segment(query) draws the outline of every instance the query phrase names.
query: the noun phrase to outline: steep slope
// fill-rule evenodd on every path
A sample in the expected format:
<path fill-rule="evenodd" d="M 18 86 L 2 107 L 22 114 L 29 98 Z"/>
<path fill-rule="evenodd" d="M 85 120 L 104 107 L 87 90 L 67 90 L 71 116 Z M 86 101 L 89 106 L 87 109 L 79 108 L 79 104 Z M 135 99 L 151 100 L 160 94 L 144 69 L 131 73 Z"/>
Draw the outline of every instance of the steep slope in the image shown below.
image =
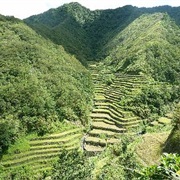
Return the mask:
<path fill-rule="evenodd" d="M 22 179 L 24 173 L 26 178 L 27 177 L 29 172 L 31 174 L 29 178 L 30 179 L 42 179 L 44 174 L 50 173 L 52 168 L 53 168 L 53 163 L 56 162 L 61 151 L 65 150 L 78 149 L 80 146 L 80 140 L 82 136 L 82 128 L 80 128 L 74 127 L 74 128 L 65 132 L 59 133 L 43 136 L 36 138 L 32 138 L 28 141 L 29 147 L 26 151 L 13 154 L 7 154 L 3 156 L 1 161 L 0 178 L 1 180 L 10 179 L 13 177 L 16 179 Z"/>
<path fill-rule="evenodd" d="M 179 33 L 180 31 L 178 27 L 170 20 L 169 16 L 165 14 L 157 13 L 158 14 L 147 15 L 143 15 L 132 23 L 121 32 L 111 41 L 107 44 L 107 48 L 111 49 L 110 55 L 105 59 L 114 65 L 115 71 L 121 71 L 127 73 L 144 73 L 152 76 L 157 80 L 162 81 L 166 81 L 174 83 L 179 81 L 179 76 L 180 68 L 178 57 L 180 50 L 179 42 L 180 38 Z"/>
<path fill-rule="evenodd" d="M 165 144 L 164 148 L 164 152 L 172 153 L 176 153 L 180 154 L 180 142 L 179 144 L 180 140 L 180 103 L 179 103 L 176 108 L 175 112 L 174 113 L 174 123 L 175 125 Z"/>
<path fill-rule="evenodd" d="M 89 38 L 86 34 L 86 33 L 85 29 L 81 27 L 88 21 L 93 21 L 95 15 L 97 14 L 92 13 L 90 10 L 83 7 L 80 4 L 76 3 L 71 3 L 66 5 L 64 5 L 56 9 L 51 9 L 48 11 L 42 14 L 33 16 L 27 19 L 24 21 L 39 33 L 45 37 L 50 39 L 54 42 L 63 46 L 66 50 L 72 54 L 76 55 L 76 56 L 81 62 L 85 64 L 86 58 L 91 57 L 91 42 Z"/>
<path fill-rule="evenodd" d="M 88 60 L 100 59 L 107 54 L 103 49 L 104 45 L 114 36 L 125 27 L 141 14 L 136 7 L 131 6 L 127 6 L 113 10 L 102 10 L 92 11 L 82 6 L 78 3 L 70 3 L 62 6 L 56 9 L 51 9 L 43 14 L 32 16 L 26 19 L 25 18 L 25 22 L 39 33 L 45 37 L 50 39 L 54 42 L 61 45 L 69 52 L 76 55 L 79 60 L 84 63 Z"/>
<path fill-rule="evenodd" d="M 109 71 L 113 73 L 119 73 L 135 75 L 145 75 L 150 77 L 150 79 L 153 78 L 156 82 L 150 80 L 148 84 L 140 91 L 136 93 L 133 97 L 121 99 L 119 103 L 127 106 L 127 108 L 132 110 L 139 115 L 145 118 L 152 116 L 152 112 L 156 114 L 161 115 L 165 114 L 167 111 L 171 111 L 170 106 L 173 102 L 178 102 L 180 98 L 179 90 L 180 88 L 179 84 L 180 74 L 180 67 L 178 55 L 180 52 L 179 41 L 180 37 L 179 35 L 180 29 L 171 20 L 167 14 L 156 13 L 154 14 L 149 14 L 143 15 L 134 21 L 127 27 L 121 32 L 119 32 L 113 40 L 108 43 L 106 47 L 111 49 L 110 55 L 106 57 L 104 63 L 104 67 L 108 67 Z"/>
<path fill-rule="evenodd" d="M 63 121 L 65 119 L 71 121 L 81 121 L 82 124 L 86 124 L 89 107 L 91 100 L 91 83 L 89 74 L 79 61 L 65 52 L 62 46 L 58 46 L 43 38 L 37 34 L 29 27 L 19 20 L 9 17 L 0 16 L 0 53 L 0 72 L 1 77 L 0 86 L 0 137 L 0 142 L 1 150 L 7 147 L 11 141 L 14 141 L 21 132 L 27 132 L 36 131 L 41 134 L 52 131 L 53 127 L 57 125 L 59 121 Z"/>
<path fill-rule="evenodd" d="M 91 118 L 91 127 L 85 137 L 84 144 L 84 149 L 88 152 L 100 152 L 104 150 L 109 144 L 119 143 L 122 137 L 127 134 L 132 135 L 136 135 L 138 131 L 140 131 L 142 125 L 145 124 L 146 120 L 141 118 L 137 116 L 131 111 L 126 110 L 125 106 L 119 104 L 122 98 L 126 98 L 133 97 L 136 92 L 140 90 L 149 83 L 149 79 L 144 76 L 138 75 L 129 75 L 117 74 L 110 84 L 104 82 L 103 79 L 109 75 L 107 71 L 106 74 L 101 74 L 101 67 L 99 62 L 95 64 L 90 64 L 89 67 L 93 77 L 94 89 L 95 94 L 94 99 L 94 104 L 92 112 L 90 116 Z"/>
<path fill-rule="evenodd" d="M 39 33 L 47 38 L 50 38 L 54 42 L 61 45 L 69 52 L 75 55 L 80 61 L 84 63 L 88 60 L 98 60 L 102 59 L 111 53 L 111 49 L 115 47 L 111 46 L 105 46 L 110 42 L 123 30 L 137 18 L 146 13 L 152 13 L 159 12 L 168 13 L 170 17 L 175 20 L 176 24 L 180 24 L 179 18 L 180 14 L 179 7 L 175 7 L 165 6 L 150 8 L 139 8 L 131 6 L 130 5 L 115 9 L 91 11 L 77 3 L 70 3 L 62 6 L 56 9 L 52 9 L 39 15 L 32 16 L 26 19 L 25 18 L 25 22 Z"/>
<path fill-rule="evenodd" d="M 158 127 L 150 127 L 159 117 L 172 110 L 171 106 L 180 100 L 180 92 L 179 79 L 180 74 L 179 53 L 180 32 L 179 28 L 170 18 L 167 14 L 161 13 L 151 14 L 159 10 L 163 12 L 168 9 L 168 13 L 175 17 L 179 17 L 171 13 L 172 7 L 162 7 L 149 9 L 127 6 L 114 10 L 96 11 L 92 12 L 76 3 L 72 3 L 25 20 L 40 34 L 58 44 L 62 44 L 67 50 L 78 57 L 83 63 L 92 58 L 105 59 L 99 63 L 90 65 L 94 82 L 94 106 L 90 115 L 90 129 L 81 141 L 85 156 L 90 152 L 99 152 L 110 146 L 104 152 L 103 158 L 95 166 L 96 171 L 101 172 L 99 178 L 112 178 L 112 174 L 115 179 L 130 179 L 129 172 L 133 174 L 138 164 L 133 157 L 134 150 L 129 151 L 132 146 L 129 142 L 123 139 L 126 135 L 133 136 L 133 143 L 139 143 L 134 140 L 143 138 L 143 146 L 148 148 L 153 136 L 157 136 L 158 150 L 161 150 L 160 144 L 164 142 L 167 135 L 159 142 L 160 133 Z M 59 153 L 63 148 L 68 149 L 78 148 L 82 132 L 81 128 L 76 127 L 80 120 L 82 124 L 86 124 L 91 102 L 91 79 L 88 72 L 74 56 L 68 55 L 62 46 L 56 45 L 37 34 L 22 22 L 11 17 L 0 16 L 0 60 L 1 64 L 0 69 L 2 79 L 0 86 L 0 113 L 0 148 L 5 149 L 22 134 L 34 131 L 41 135 L 52 131 L 55 126 L 61 128 L 57 122 L 67 120 L 75 122 L 73 128 L 66 128 L 67 132 L 57 132 L 53 134 L 34 138 L 30 140 L 28 150 L 21 152 L 18 148 L 14 150 L 12 155 L 3 156 L 0 166 L 0 170 L 6 180 L 8 172 L 8 178 L 20 178 L 29 176 L 27 172 L 42 171 L 44 177 L 48 176 L 47 172 L 52 169 L 52 163 L 56 160 Z M 179 122 L 172 132 L 166 144 L 168 152 L 172 152 L 172 148 L 179 142 Z M 71 166 L 72 161 L 68 162 L 65 155 L 65 165 L 70 171 L 74 170 Z M 90 171 L 94 168 L 93 163 L 98 156 L 91 161 Z M 179 144 L 173 152 L 179 152 Z M 156 131 L 155 135 L 146 131 Z M 113 147 L 108 144 L 119 143 Z M 84 166 L 81 160 L 80 165 L 75 168 Z M 167 128 L 161 123 L 163 127 L 161 131 Z M 127 174 L 119 172 L 127 170 Z M 72 159 L 76 160 L 74 154 Z M 143 14 L 148 11 L 150 14 Z M 86 156 L 85 161 L 89 160 Z M 178 24 L 178 18 L 175 19 Z"/>

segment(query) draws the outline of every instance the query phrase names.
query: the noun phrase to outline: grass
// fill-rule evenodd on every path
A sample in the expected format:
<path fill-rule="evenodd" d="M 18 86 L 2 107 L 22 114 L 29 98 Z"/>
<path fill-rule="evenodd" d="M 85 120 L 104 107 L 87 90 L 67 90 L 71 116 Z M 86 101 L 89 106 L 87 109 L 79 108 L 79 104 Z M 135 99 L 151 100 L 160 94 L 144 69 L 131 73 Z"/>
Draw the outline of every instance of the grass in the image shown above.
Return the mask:
<path fill-rule="evenodd" d="M 109 120 L 105 119 L 93 119 L 93 122 L 103 122 L 107 124 L 114 125 L 115 125 L 115 123 Z"/>
<path fill-rule="evenodd" d="M 70 130 L 64 132 L 52 134 L 41 137 L 37 137 L 37 135 L 33 134 L 30 136 L 19 139 L 9 150 L 9 154 L 4 155 L 1 162 L 2 167 L 4 172 L 13 172 L 13 169 L 24 167 L 30 167 L 30 168 L 34 174 L 34 177 L 36 177 L 37 173 L 42 173 L 45 171 L 50 171 L 52 167 L 53 162 L 57 160 L 59 154 L 62 149 L 66 149 L 68 150 L 80 147 L 80 142 L 82 135 L 82 128 L 77 128 L 77 126 L 74 130 L 74 128 Z M 17 147 L 21 150 L 17 152 Z"/>
<path fill-rule="evenodd" d="M 64 148 L 69 147 L 75 144 L 78 144 L 79 143 L 79 139 L 77 138 L 73 139 L 72 140 L 67 142 L 60 145 L 59 143 L 55 144 L 52 145 L 52 144 L 47 145 L 49 144 L 41 145 L 33 146 L 29 149 L 32 150 L 38 150 L 43 149 L 41 150 L 49 149 L 50 150 L 56 148 L 62 148 L 60 149 Z"/>
<path fill-rule="evenodd" d="M 171 119 L 164 117 L 162 117 L 158 119 L 158 122 L 162 124 L 171 124 Z"/>
<path fill-rule="evenodd" d="M 111 118 L 108 114 L 100 113 L 92 113 L 91 116 L 91 118 L 102 118 L 111 119 Z"/>
<path fill-rule="evenodd" d="M 109 161 L 109 157 L 106 157 L 96 162 L 95 165 L 93 172 L 92 171 L 93 180 L 96 180 L 97 179 L 97 175 L 100 174 L 100 173 L 102 169 L 107 163 Z"/>
<path fill-rule="evenodd" d="M 41 145 L 56 144 L 63 143 L 69 141 L 74 138 L 77 138 L 81 136 L 80 132 L 79 134 L 68 135 L 68 136 L 58 139 L 54 139 L 40 140 L 35 140 L 30 142 L 31 147 L 32 146 Z"/>
<path fill-rule="evenodd" d="M 100 128 L 113 131 L 120 132 L 123 130 L 125 130 L 114 125 L 110 125 L 103 122 L 93 122 L 92 125 L 95 129 L 98 128 L 102 129 Z"/>
<path fill-rule="evenodd" d="M 99 146 L 96 145 L 96 146 L 90 144 L 86 144 L 85 148 L 87 152 L 100 152 L 104 150 L 106 148 Z"/>
<path fill-rule="evenodd" d="M 161 157 L 162 153 L 163 146 L 166 141 L 168 137 L 170 132 L 168 131 L 169 132 L 157 133 L 148 133 L 139 138 L 140 142 L 139 143 L 136 147 L 136 154 L 138 155 L 139 161 L 140 161 L 142 165 L 146 166 L 158 164 L 160 160 L 160 155 Z"/>
<path fill-rule="evenodd" d="M 26 163 L 31 162 L 31 161 L 35 163 L 36 163 L 36 160 L 45 159 L 51 159 L 53 157 L 58 156 L 59 152 L 59 151 L 55 152 L 54 152 L 46 154 L 41 154 L 43 153 L 39 154 L 36 154 L 31 156 L 23 157 L 19 159 L 11 160 L 4 163 L 3 162 L 3 166 L 8 167 L 17 166 L 15 165 L 20 165 L 24 164 L 25 167 L 26 165 Z"/>
<path fill-rule="evenodd" d="M 106 97 L 102 95 L 95 95 L 95 100 L 97 101 L 106 100 Z"/>
<path fill-rule="evenodd" d="M 111 143 L 116 143 L 120 142 L 120 140 L 115 138 L 109 138 L 103 139 L 96 137 L 89 137 L 91 136 L 87 137 L 86 142 L 86 143 L 100 146 L 106 146 L 108 143 L 113 144 Z"/>
<path fill-rule="evenodd" d="M 42 140 L 47 139 L 45 140 L 50 139 L 56 139 L 67 135 L 71 133 L 73 133 L 71 134 L 77 133 L 77 132 L 82 130 L 82 128 L 77 128 L 77 127 L 74 129 L 66 130 L 66 131 L 58 133 L 47 135 L 41 137 L 31 138 L 31 141 L 38 140 Z"/>
<path fill-rule="evenodd" d="M 93 109 L 93 112 L 98 113 L 102 113 L 109 114 L 112 118 L 119 119 L 121 120 L 122 116 L 122 115 L 115 110 L 111 109 L 112 108 L 105 109 L 101 108 L 103 109 L 97 108 L 99 109 Z"/>
<path fill-rule="evenodd" d="M 10 157 L 17 154 L 27 152 L 29 149 L 30 151 L 30 143 L 29 145 L 30 139 L 37 137 L 37 134 L 35 133 L 30 133 L 32 134 L 28 134 L 27 136 L 22 136 L 21 138 L 17 139 L 15 143 L 11 145 L 10 146 L 5 154 L 3 155 L 2 160 L 10 159 L 8 158 Z"/>
<path fill-rule="evenodd" d="M 101 136 L 103 134 L 107 135 L 108 137 L 111 136 L 115 136 L 119 134 L 111 131 L 109 131 L 98 129 L 93 129 L 90 133 L 91 137 L 93 135 L 97 136 Z"/>
<path fill-rule="evenodd" d="M 30 161 L 25 164 L 27 165 L 21 164 L 19 164 L 15 166 L 10 166 L 9 168 L 5 168 L 4 171 L 13 171 L 11 170 L 19 168 L 23 167 L 27 167 L 31 169 L 34 169 L 34 167 L 38 167 L 39 166 L 40 168 L 44 166 L 49 167 L 51 167 L 55 161 L 56 162 L 58 160 L 58 156 L 55 156 L 57 157 L 53 157 L 48 159 L 35 159 L 34 161 Z"/>
<path fill-rule="evenodd" d="M 4 157 L 18 153 L 20 153 L 28 151 L 30 148 L 29 142 L 27 138 L 25 137 L 23 137 L 19 139 L 15 142 L 15 144 L 10 146 L 7 152 L 8 155 L 5 155 Z"/>

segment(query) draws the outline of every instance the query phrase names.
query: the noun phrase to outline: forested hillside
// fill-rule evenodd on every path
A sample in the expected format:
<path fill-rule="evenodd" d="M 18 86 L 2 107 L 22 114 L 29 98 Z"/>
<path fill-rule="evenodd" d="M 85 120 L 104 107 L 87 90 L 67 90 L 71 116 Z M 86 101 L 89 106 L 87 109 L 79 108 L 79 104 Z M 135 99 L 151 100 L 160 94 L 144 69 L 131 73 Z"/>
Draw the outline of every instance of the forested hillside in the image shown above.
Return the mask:
<path fill-rule="evenodd" d="M 173 22 L 167 14 L 158 13 L 151 15 L 150 14 L 144 15 L 134 21 L 114 38 L 106 44 L 106 49 L 111 49 L 110 54 L 106 59 L 115 68 L 114 71 L 118 72 L 122 72 L 126 73 L 135 74 L 143 73 L 152 76 L 155 80 L 160 81 L 174 83 L 179 83 L 180 62 L 179 61 L 178 55 L 180 52 L 180 47 L 179 43 L 180 39 L 179 33 L 180 33 L 179 27 Z"/>
<path fill-rule="evenodd" d="M 48 40 L 46 40 L 36 33 L 21 21 L 14 18 L 1 16 L 0 19 L 0 33 L 1 38 L 0 45 L 0 70 L 1 74 L 0 89 L 0 141 L 1 146 L 0 151 L 6 149 L 11 142 L 15 141 L 17 137 L 26 132 L 30 132 L 35 131 L 39 134 L 43 134 L 49 132 L 61 121 L 66 120 L 74 122 L 80 120 L 82 124 L 86 124 L 90 103 L 91 105 L 91 83 L 89 74 L 79 61 L 65 52 L 62 46 L 55 45 Z"/>
<path fill-rule="evenodd" d="M 32 16 L 24 21 L 39 33 L 45 37 L 50 39 L 57 44 L 59 44 L 63 46 L 69 53 L 76 55 L 76 56 L 79 60 L 85 64 L 86 64 L 87 58 L 92 56 L 91 53 L 91 41 L 89 37 L 88 37 L 84 28 L 82 28 L 86 22 L 88 19 L 88 21 L 92 21 L 94 20 L 94 16 L 98 16 L 99 13 L 92 14 L 90 10 L 83 7 L 80 4 L 76 3 L 69 3 L 71 4 L 64 5 L 56 9 L 51 9 L 48 11 L 42 14 L 36 16 Z"/>
<path fill-rule="evenodd" d="M 114 73 L 143 74 L 153 79 L 157 82 L 164 82 L 155 87 L 155 86 L 145 86 L 142 91 L 136 94 L 133 99 L 122 99 L 121 104 L 125 104 L 130 107 L 138 103 L 140 107 L 130 108 L 137 113 L 144 117 L 149 117 L 152 112 L 161 115 L 170 109 L 174 101 L 178 102 L 179 96 L 179 82 L 180 76 L 179 71 L 179 29 L 178 25 L 180 24 L 179 17 L 179 7 L 175 8 L 175 7 L 166 6 L 151 8 L 139 8 L 131 6 L 126 6 L 112 10 L 101 10 L 91 11 L 77 3 L 69 3 L 71 4 L 66 4 L 56 9 L 51 9 L 44 13 L 27 18 L 25 22 L 43 36 L 50 39 L 54 42 L 63 46 L 69 53 L 74 54 L 85 66 L 89 60 L 97 61 L 104 60 L 104 69 L 112 71 L 112 77 L 108 80 L 112 81 Z M 163 97 L 163 89 L 167 90 L 166 93 Z M 145 108 L 146 115 L 141 112 Z"/>
<path fill-rule="evenodd" d="M 96 60 L 102 59 L 108 55 L 111 51 L 111 47 L 107 48 L 107 43 L 111 42 L 118 34 L 137 18 L 146 13 L 152 13 L 159 12 L 168 13 L 171 18 L 175 20 L 176 24 L 180 24 L 180 14 L 179 7 L 174 7 L 166 6 L 151 8 L 139 8 L 128 5 L 117 9 L 101 10 L 90 11 L 90 10 L 82 6 L 78 3 L 70 3 L 62 6 L 56 9 L 51 9 L 48 11 L 41 14 L 32 16 L 26 19 L 25 18 L 25 22 L 39 33 L 45 37 L 50 39 L 54 42 L 61 45 L 70 53 L 75 55 L 80 61 L 85 63 L 88 60 Z"/>

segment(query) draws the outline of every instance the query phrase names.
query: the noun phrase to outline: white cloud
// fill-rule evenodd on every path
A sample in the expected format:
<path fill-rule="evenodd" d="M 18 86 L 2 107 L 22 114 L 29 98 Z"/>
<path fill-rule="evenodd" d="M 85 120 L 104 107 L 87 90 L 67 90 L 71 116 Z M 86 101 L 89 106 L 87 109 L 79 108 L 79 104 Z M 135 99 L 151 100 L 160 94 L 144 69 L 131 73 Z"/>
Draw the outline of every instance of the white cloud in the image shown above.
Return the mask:
<path fill-rule="evenodd" d="M 7 15 L 12 15 L 19 18 L 25 18 L 32 15 L 41 13 L 51 8 L 56 8 L 64 4 L 65 3 L 74 2 L 78 2 L 84 6 L 89 8 L 93 10 L 98 9 L 105 9 L 121 7 L 125 5 L 131 5 L 141 7 L 150 7 L 162 5 L 180 6 L 180 0 L 129 0 L 0 0 L 0 14 Z"/>

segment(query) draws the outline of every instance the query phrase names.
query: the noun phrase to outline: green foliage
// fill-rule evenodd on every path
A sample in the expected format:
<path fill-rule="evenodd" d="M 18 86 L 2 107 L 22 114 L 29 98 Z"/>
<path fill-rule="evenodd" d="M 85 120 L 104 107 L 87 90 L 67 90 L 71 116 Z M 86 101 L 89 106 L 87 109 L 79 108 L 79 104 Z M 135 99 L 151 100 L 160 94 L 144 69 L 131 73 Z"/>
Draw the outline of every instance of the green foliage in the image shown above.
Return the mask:
<path fill-rule="evenodd" d="M 0 120 L 1 126 L 9 124 L 1 129 L 3 136 L 7 137 L 1 140 L 3 148 L 7 147 L 9 143 L 14 141 L 13 138 L 15 139 L 20 132 L 20 130 L 27 132 L 36 131 L 40 136 L 50 131 L 57 122 L 66 119 L 70 121 L 81 121 L 82 124 L 86 124 L 88 119 L 87 118 L 91 104 L 92 91 L 90 75 L 77 59 L 67 54 L 61 46 L 58 46 L 40 36 L 22 22 L 20 21 L 14 21 L 5 17 L 0 22 L 0 36 L 1 34 L 0 49 L 1 52 L 0 57 L 0 75 L 1 79 L 0 84 Z"/>
<path fill-rule="evenodd" d="M 87 160 L 86 159 L 85 155 L 81 152 L 79 152 L 76 148 L 75 150 L 67 151 L 65 150 L 60 153 L 58 162 L 56 164 L 54 167 L 54 169 L 52 175 L 52 179 L 72 180 L 76 179 L 79 180 L 84 179 L 82 180 L 90 179 L 90 175 L 91 167 Z"/>
<path fill-rule="evenodd" d="M 91 77 L 85 68 L 77 61 L 76 57 L 86 66 L 87 60 L 95 60 L 104 59 L 103 81 L 107 85 L 111 85 L 115 78 L 113 73 L 144 74 L 150 77 L 150 83 L 130 96 L 122 98 L 119 103 L 129 110 L 133 111 L 140 116 L 144 118 L 153 118 L 158 115 L 163 115 L 169 109 L 171 104 L 179 101 L 180 93 L 179 85 L 180 73 L 179 56 L 180 52 L 179 41 L 180 41 L 179 28 L 169 17 L 173 18 L 177 24 L 180 24 L 180 20 L 179 8 L 172 8 L 167 6 L 152 8 L 139 8 L 127 6 L 113 10 L 91 11 L 83 7 L 77 3 L 70 3 L 56 9 L 52 9 L 42 14 L 30 17 L 24 21 L 35 30 L 38 34 L 33 31 L 22 22 L 14 17 L 5 17 L 0 15 L 0 34 L 1 38 L 0 45 L 0 79 L 0 149 L 0 153 L 5 150 L 21 136 L 25 132 L 30 132 L 34 131 L 41 135 L 51 132 L 55 129 L 65 129 L 66 123 L 63 126 L 64 120 L 71 121 L 79 121 L 85 126 L 88 122 L 88 116 L 91 104 L 92 94 L 92 90 Z M 179 155 L 170 155 L 163 157 L 162 162 L 159 166 L 154 166 L 145 168 L 139 173 L 139 168 L 135 158 L 133 146 L 131 139 L 122 139 L 121 143 L 109 148 L 99 156 L 91 159 L 86 156 L 77 150 L 67 151 L 61 152 L 58 163 L 55 165 L 52 176 L 53 179 L 92 179 L 92 175 L 96 179 L 136 179 L 138 174 L 140 179 L 171 179 L 179 169 Z M 32 171 L 27 167 L 12 170 L 5 174 L 3 167 L 0 167 L 0 174 L 5 179 L 31 179 L 32 175 Z M 173 146 L 179 142 L 179 108 L 175 117 L 175 127 L 166 143 L 167 147 Z M 20 151 L 24 151 L 29 148 L 27 141 L 20 138 L 13 147 L 12 145 L 8 153 L 15 153 Z M 75 55 L 75 57 L 67 54 L 66 51 Z M 39 34 L 49 40 L 44 40 Z M 156 12 L 164 12 L 162 13 L 150 14 Z M 180 149 L 177 145 L 175 150 Z M 26 144 L 21 147 L 22 143 Z M 107 71 L 108 75 L 104 75 Z M 152 79 L 156 80 L 156 84 Z M 53 44 L 52 41 L 58 45 Z"/>
<path fill-rule="evenodd" d="M 179 17 L 179 7 L 175 8 L 167 6 L 158 7 L 154 8 L 139 8 L 131 6 L 126 6 L 112 10 L 101 10 L 91 11 L 77 3 L 70 3 L 62 6 L 56 9 L 51 9 L 45 13 L 29 17 L 24 21 L 39 33 L 45 37 L 50 39 L 54 42 L 62 45 L 69 52 L 76 55 L 79 60 L 85 64 L 87 60 L 97 60 L 102 59 L 111 53 L 113 49 L 117 47 L 117 44 L 124 42 L 124 37 L 118 38 L 117 41 L 118 34 L 122 31 L 137 18 L 141 16 L 142 14 L 160 12 L 164 13 L 168 13 L 169 16 L 174 19 L 177 24 L 180 24 Z"/>
<path fill-rule="evenodd" d="M 143 180 L 165 180 L 178 179 L 180 178 L 180 174 L 179 176 L 178 172 L 180 169 L 180 156 L 177 154 L 163 154 L 161 160 L 161 164 L 159 165 L 155 165 L 148 167 L 142 169 L 140 176 L 138 179 Z"/>
<path fill-rule="evenodd" d="M 172 86 L 168 84 L 162 83 L 164 84 L 157 83 L 155 84 L 151 85 L 145 85 L 142 89 L 132 96 L 127 98 L 128 97 L 122 98 L 122 100 L 120 102 L 121 105 L 123 105 L 133 111 L 137 114 L 143 118 L 149 118 L 151 115 L 153 118 L 153 114 L 156 114 L 162 116 L 168 109 L 167 110 L 168 105 L 172 104 L 174 101 L 178 102 L 180 96 L 179 92 L 179 86 Z"/>
<path fill-rule="evenodd" d="M 84 56 L 88 59 L 105 59 L 104 63 L 105 71 L 109 70 L 112 74 L 104 75 L 103 73 L 103 81 L 108 85 L 112 84 L 114 79 L 114 73 L 142 74 L 147 75 L 158 82 L 167 82 L 176 86 L 161 85 L 158 87 L 150 86 L 144 87 L 142 91 L 132 96 L 135 96 L 130 99 L 126 97 L 119 103 L 131 108 L 135 113 L 144 118 L 149 117 L 151 113 L 161 115 L 165 112 L 170 109 L 170 104 L 175 101 L 178 102 L 180 96 L 179 92 L 179 81 L 180 77 L 179 70 L 179 56 L 180 52 L 179 43 L 180 39 L 179 34 L 180 30 L 173 20 L 178 24 L 180 24 L 178 17 L 179 17 L 178 8 L 172 8 L 168 6 L 153 8 L 138 8 L 130 6 L 127 6 L 113 10 L 97 11 L 91 11 L 83 7 L 77 3 L 70 3 L 56 9 L 50 10 L 40 15 L 33 16 L 25 20 L 26 22 L 40 33 L 51 39 L 52 29 L 56 29 L 57 32 L 53 41 L 66 47 L 68 42 L 72 48 L 78 47 L 76 51 L 71 53 L 79 54 L 82 57 L 80 49 L 88 53 Z M 68 109 L 63 110 L 72 117 L 77 117 Z M 79 27 L 73 28 L 73 22 L 69 23 L 68 17 Z M 42 25 L 48 28 L 47 32 L 42 32 L 42 30 L 47 28 L 38 28 Z M 71 23 L 71 28 L 76 30 L 67 32 L 67 31 Z M 79 42 L 87 48 L 81 48 L 78 44 Z M 62 38 L 67 36 L 71 38 L 64 41 Z M 60 22 L 58 13 L 63 15 Z M 67 34 L 64 37 L 64 29 L 66 29 Z M 82 41 L 81 37 L 87 40 L 86 42 Z M 77 37 L 74 40 L 71 36 Z M 58 31 L 60 33 L 57 38 Z M 137 103 L 139 105 L 134 107 Z"/>
<path fill-rule="evenodd" d="M 177 40 L 179 37 L 179 27 L 172 22 L 167 14 L 156 13 L 151 15 L 152 14 L 143 15 L 138 18 L 134 21 L 122 31 L 117 34 L 115 38 L 106 45 L 110 50 L 109 55 L 106 59 L 106 64 L 114 67 L 117 71 L 132 74 L 147 74 L 154 78 L 155 80 L 168 82 L 173 83 L 179 83 L 179 62 L 178 58 L 179 50 L 179 44 Z"/>
<path fill-rule="evenodd" d="M 62 6 L 56 9 L 51 9 L 48 11 L 40 15 L 30 17 L 24 21 L 39 33 L 45 37 L 50 39 L 57 44 L 62 45 L 65 49 L 67 51 L 72 54 L 73 54 L 84 64 L 86 64 L 87 59 L 88 57 L 88 60 L 91 55 L 91 46 L 89 46 L 90 42 L 90 40 L 86 35 L 86 31 L 82 28 L 83 24 L 87 21 L 89 21 L 93 18 L 91 18 L 92 14 L 90 10 L 83 7 L 80 4 L 76 3 L 70 3 L 70 4 Z"/>
<path fill-rule="evenodd" d="M 174 127 L 171 132 L 171 133 L 168 138 L 165 144 L 163 151 L 165 152 L 172 153 L 176 153 L 180 154 L 180 142 L 179 144 L 180 140 L 180 108 L 179 104 L 178 104 L 176 109 L 174 113 L 174 124 L 173 122 Z"/>
<path fill-rule="evenodd" d="M 84 155 L 83 153 L 78 151 L 79 150 L 65 151 L 61 152 L 59 157 L 59 161 L 55 164 L 52 176 L 53 179 L 100 179 L 108 179 L 106 180 L 115 179 L 128 179 L 128 178 L 132 179 L 136 177 L 136 169 L 138 169 L 138 164 L 137 164 L 135 155 L 134 150 L 134 146 L 132 142 L 132 138 L 127 137 L 123 137 L 122 142 L 116 145 L 108 147 L 105 151 L 101 153 L 101 154 L 94 157 L 88 157 L 85 151 Z"/>
<path fill-rule="evenodd" d="M 20 122 L 11 115 L 7 115 L 9 116 L 5 116 L 7 117 L 3 119 L 0 119 L 0 153 L 1 155 L 2 151 L 6 150 L 10 144 L 15 142 L 15 141 L 18 137 L 20 134 L 19 135 L 20 127 Z"/>
<path fill-rule="evenodd" d="M 180 128 L 180 103 L 179 103 L 176 108 L 174 114 L 174 123 L 176 127 L 177 125 L 177 128 Z"/>
<path fill-rule="evenodd" d="M 17 139 L 13 145 L 11 144 L 7 151 L 5 155 L 3 155 L 3 160 L 8 159 L 10 155 L 18 154 L 19 153 L 28 151 L 30 148 L 29 142 L 27 138 L 28 137 L 21 137 Z"/>
<path fill-rule="evenodd" d="M 30 167 L 24 166 L 25 167 L 13 168 L 6 172 L 2 169 L 0 167 L 0 176 L 1 180 L 11 179 L 16 180 L 31 180 L 35 179 L 33 177 L 33 172 Z"/>
<path fill-rule="evenodd" d="M 93 176 L 96 176 L 96 179 L 100 180 L 121 179 L 123 180 L 128 179 L 135 179 L 136 175 L 136 171 L 138 168 L 139 167 L 137 162 L 136 161 L 136 157 L 134 152 L 134 148 L 133 139 L 129 137 L 124 136 L 124 138 L 122 135 L 122 141 L 116 145 L 114 145 L 110 147 L 104 152 L 99 156 L 95 162 L 95 164 L 106 159 L 106 162 L 100 170 L 96 172 L 97 173 Z"/>

